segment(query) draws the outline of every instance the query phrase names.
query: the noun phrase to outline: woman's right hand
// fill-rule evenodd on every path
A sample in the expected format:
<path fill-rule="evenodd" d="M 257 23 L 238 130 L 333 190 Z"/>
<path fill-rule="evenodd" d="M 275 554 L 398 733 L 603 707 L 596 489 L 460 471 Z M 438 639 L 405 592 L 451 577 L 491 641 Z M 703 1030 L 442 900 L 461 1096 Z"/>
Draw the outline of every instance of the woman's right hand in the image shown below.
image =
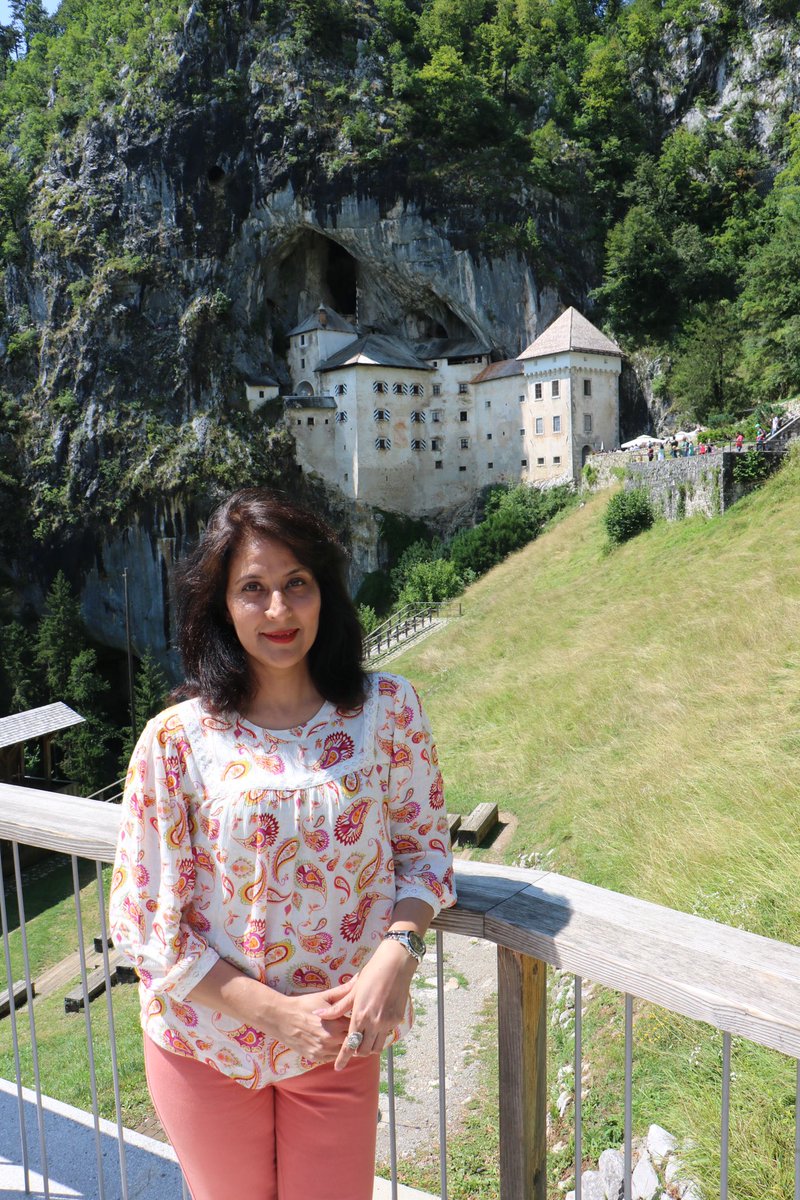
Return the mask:
<path fill-rule="evenodd" d="M 344 1016 L 331 1020 L 324 1020 L 320 1012 L 345 998 L 354 986 L 355 979 L 345 984 L 322 992 L 291 996 L 281 996 L 269 1026 L 269 1033 L 289 1047 L 315 1063 L 320 1064 L 335 1061 L 349 1032 L 350 1019 Z"/>

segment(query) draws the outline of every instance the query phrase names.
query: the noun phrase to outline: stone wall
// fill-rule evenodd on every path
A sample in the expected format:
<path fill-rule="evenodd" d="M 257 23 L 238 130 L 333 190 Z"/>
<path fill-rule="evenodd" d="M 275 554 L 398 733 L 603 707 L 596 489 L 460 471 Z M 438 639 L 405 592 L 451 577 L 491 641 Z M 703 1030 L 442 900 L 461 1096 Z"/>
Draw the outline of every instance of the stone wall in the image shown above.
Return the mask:
<path fill-rule="evenodd" d="M 709 455 L 628 463 L 625 488 L 646 487 L 654 504 L 669 521 L 700 514 L 709 517 L 718 516 L 725 509 L 726 491 L 723 485 L 724 459 L 731 456 L 725 452 L 716 451 Z"/>
<path fill-rule="evenodd" d="M 591 492 L 609 487 L 623 477 L 626 490 L 640 487 L 646 488 L 656 508 L 670 521 L 699 514 L 708 517 L 718 516 L 758 485 L 760 481 L 737 482 L 734 478 L 734 464 L 739 456 L 736 452 L 717 450 L 709 455 L 649 461 L 625 452 L 616 452 L 590 456 L 586 461 L 598 474 L 591 485 L 584 484 Z M 784 453 L 765 451 L 771 467 L 777 470 Z"/>

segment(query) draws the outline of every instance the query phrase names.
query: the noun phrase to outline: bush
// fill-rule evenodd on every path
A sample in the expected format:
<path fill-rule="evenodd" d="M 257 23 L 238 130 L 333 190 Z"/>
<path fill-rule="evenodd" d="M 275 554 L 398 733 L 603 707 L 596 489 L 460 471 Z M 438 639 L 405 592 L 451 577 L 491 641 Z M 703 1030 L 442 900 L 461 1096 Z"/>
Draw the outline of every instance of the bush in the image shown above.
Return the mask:
<path fill-rule="evenodd" d="M 441 559 L 422 561 L 413 566 L 408 574 L 406 582 L 398 598 L 398 605 L 434 603 L 453 598 L 463 592 L 463 582 L 452 561 Z"/>
<path fill-rule="evenodd" d="M 374 609 L 368 605 L 360 604 L 357 608 L 358 616 L 362 629 L 365 638 L 369 636 L 373 631 L 381 622 Z"/>
<path fill-rule="evenodd" d="M 610 541 L 615 544 L 621 544 L 652 526 L 655 516 L 649 495 L 645 489 L 639 488 L 628 491 L 620 492 L 610 500 L 604 518 L 605 525 Z"/>

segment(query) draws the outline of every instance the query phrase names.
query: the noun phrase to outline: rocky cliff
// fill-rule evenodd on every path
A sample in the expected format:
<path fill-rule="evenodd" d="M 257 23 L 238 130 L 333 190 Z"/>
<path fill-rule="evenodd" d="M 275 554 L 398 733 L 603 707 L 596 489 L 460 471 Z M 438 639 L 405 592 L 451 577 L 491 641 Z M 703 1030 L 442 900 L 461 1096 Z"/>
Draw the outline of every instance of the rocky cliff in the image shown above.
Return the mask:
<path fill-rule="evenodd" d="M 150 73 L 132 79 L 125 64 L 98 110 L 62 123 L 33 180 L 16 255 L 9 260 L 4 276 L 3 389 L 5 419 L 16 418 L 5 496 L 18 510 L 2 549 L 6 570 L 35 604 L 56 563 L 71 568 L 92 627 L 103 641 L 121 644 L 120 574 L 125 565 L 133 576 L 135 643 L 165 649 L 169 620 L 165 579 L 171 559 L 196 530 L 211 501 L 234 485 L 255 481 L 314 488 L 297 477 L 290 440 L 269 415 L 251 415 L 244 404 L 244 379 L 267 372 L 286 383 L 286 331 L 320 300 L 372 327 L 418 336 L 477 334 L 513 356 L 571 301 L 584 308 L 600 276 L 602 239 L 586 197 L 527 179 L 508 182 L 499 166 L 490 201 L 485 198 L 493 148 L 482 146 L 480 195 L 471 198 L 469 176 L 448 192 L 441 170 L 426 175 L 386 153 L 395 118 L 387 91 L 390 62 L 374 48 L 382 6 L 363 5 L 346 60 L 298 52 L 290 15 L 273 21 L 269 5 L 192 4 L 178 28 L 150 45 Z M 657 66 L 643 71 L 638 87 L 663 129 L 698 120 L 699 102 L 726 121 L 756 103 L 759 135 L 767 146 L 776 121 L 763 113 L 764 73 L 770 63 L 770 114 L 794 101 L 797 47 L 785 21 L 753 3 L 741 8 L 752 37 L 714 39 L 712 6 L 705 3 L 699 35 L 675 27 Z M 349 511 L 338 497 L 316 493 L 316 501 L 334 509 L 348 528 L 354 554 L 354 582 L 378 563 L 374 514 Z M 387 136 L 377 165 L 352 132 L 362 112 Z M 628 412 L 642 418 L 642 388 L 631 375 L 626 390 Z M 53 71 L 49 107 L 65 83 Z"/>

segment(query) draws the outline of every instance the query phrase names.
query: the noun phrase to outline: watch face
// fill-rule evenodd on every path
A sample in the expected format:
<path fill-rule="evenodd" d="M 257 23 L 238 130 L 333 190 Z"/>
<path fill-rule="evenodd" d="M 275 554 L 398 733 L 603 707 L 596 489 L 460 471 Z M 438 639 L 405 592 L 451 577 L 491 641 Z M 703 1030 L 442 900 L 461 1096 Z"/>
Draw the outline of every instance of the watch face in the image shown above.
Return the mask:
<path fill-rule="evenodd" d="M 423 939 L 415 932 L 409 931 L 407 936 L 409 944 L 414 953 L 421 959 L 424 955 L 426 951 L 426 947 Z"/>

